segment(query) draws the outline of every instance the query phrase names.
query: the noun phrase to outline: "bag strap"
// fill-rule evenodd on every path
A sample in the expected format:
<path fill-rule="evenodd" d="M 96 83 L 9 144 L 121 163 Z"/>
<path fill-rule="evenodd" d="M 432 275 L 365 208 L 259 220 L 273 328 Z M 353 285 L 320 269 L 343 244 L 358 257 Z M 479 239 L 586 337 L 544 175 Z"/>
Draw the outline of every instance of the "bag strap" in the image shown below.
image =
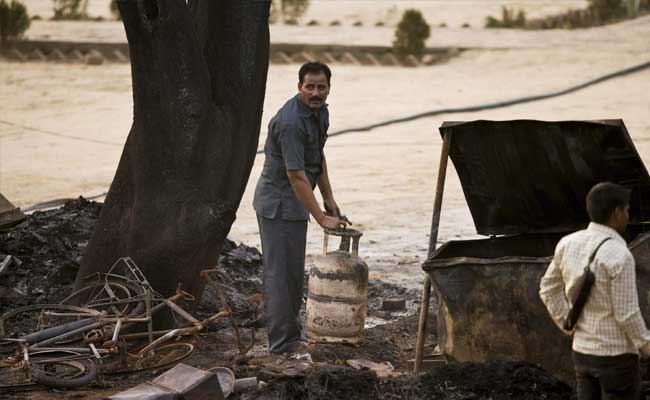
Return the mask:
<path fill-rule="evenodd" d="M 590 267 L 593 262 L 598 251 L 603 244 L 609 240 L 613 238 L 610 237 L 607 237 L 601 241 L 595 249 L 590 257 L 589 261 L 587 265 L 586 269 L 590 269 Z"/>

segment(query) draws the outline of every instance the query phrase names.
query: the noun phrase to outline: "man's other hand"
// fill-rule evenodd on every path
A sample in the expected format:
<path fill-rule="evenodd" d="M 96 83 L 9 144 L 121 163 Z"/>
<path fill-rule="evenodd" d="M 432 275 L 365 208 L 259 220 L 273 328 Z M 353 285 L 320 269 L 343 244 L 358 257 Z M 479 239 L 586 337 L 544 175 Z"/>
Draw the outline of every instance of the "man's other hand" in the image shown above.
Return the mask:
<path fill-rule="evenodd" d="M 335 217 L 339 217 L 341 214 L 340 210 L 337 204 L 333 198 L 329 198 L 323 200 L 325 211 L 327 215 Z"/>
<path fill-rule="evenodd" d="M 650 341 L 640 348 L 640 350 L 642 357 L 646 358 L 650 357 Z"/>
<path fill-rule="evenodd" d="M 335 230 L 344 228 L 347 226 L 347 222 L 336 217 L 325 215 L 319 222 L 318 220 L 319 225 L 324 228 L 327 229 Z"/>

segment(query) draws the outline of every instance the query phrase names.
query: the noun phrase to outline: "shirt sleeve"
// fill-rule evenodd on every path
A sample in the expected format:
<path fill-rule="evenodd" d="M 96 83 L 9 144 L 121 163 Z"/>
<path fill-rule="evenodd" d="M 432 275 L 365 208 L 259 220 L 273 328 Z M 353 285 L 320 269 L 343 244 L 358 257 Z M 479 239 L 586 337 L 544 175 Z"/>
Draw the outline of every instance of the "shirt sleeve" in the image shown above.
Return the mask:
<path fill-rule="evenodd" d="M 563 329 L 563 325 L 564 321 L 568 315 L 569 311 L 569 305 L 564 292 L 565 285 L 559 265 L 557 253 L 547 268 L 547 270 L 541 280 L 539 294 L 542 301 L 546 307 L 551 317 L 557 326 L 565 333 L 571 333 Z"/>
<path fill-rule="evenodd" d="M 612 269 L 611 276 L 611 293 L 613 313 L 615 318 L 638 350 L 650 341 L 650 332 L 647 328 L 641 314 L 638 301 L 638 296 L 636 284 L 636 276 L 634 258 L 630 255 L 626 255 L 619 265 Z"/>
<path fill-rule="evenodd" d="M 286 171 L 304 170 L 305 168 L 304 152 L 306 139 L 303 131 L 299 128 L 297 124 L 293 123 L 291 124 L 283 124 L 279 132 L 278 139 L 285 165 Z"/>

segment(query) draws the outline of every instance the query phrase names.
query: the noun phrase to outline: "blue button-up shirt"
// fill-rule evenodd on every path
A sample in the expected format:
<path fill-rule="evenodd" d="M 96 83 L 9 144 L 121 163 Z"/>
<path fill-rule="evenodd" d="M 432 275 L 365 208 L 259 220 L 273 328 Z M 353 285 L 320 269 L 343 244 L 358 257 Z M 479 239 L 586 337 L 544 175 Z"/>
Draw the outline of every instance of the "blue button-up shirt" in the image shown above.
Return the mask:
<path fill-rule="evenodd" d="M 287 175 L 287 171 L 303 170 L 314 189 L 317 177 L 322 173 L 322 164 L 324 157 L 323 150 L 327 137 L 327 130 L 329 126 L 329 113 L 326 104 L 321 107 L 318 112 L 314 112 L 301 101 L 298 94 L 285 103 L 275 116 L 271 119 L 264 149 L 265 160 L 262 172 L 256 188 L 253 203 L 256 213 L 266 218 L 273 219 L 277 217 L 287 220 L 309 220 L 309 213 L 307 209 L 298 198 L 292 188 Z"/>

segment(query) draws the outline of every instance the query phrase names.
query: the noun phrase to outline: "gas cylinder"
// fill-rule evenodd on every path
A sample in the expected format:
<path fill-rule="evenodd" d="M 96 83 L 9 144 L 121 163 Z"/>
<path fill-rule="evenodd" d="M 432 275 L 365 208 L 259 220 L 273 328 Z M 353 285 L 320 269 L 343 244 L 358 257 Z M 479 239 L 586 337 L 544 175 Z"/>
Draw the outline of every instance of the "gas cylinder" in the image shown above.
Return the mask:
<path fill-rule="evenodd" d="M 353 229 L 330 230 L 326 229 L 324 233 L 324 239 L 323 254 L 318 256 L 314 260 L 315 264 L 310 271 L 308 285 L 307 315 L 306 326 L 312 340 L 320 342 L 338 342 L 357 343 L 361 337 L 363 330 L 367 312 L 368 298 L 368 267 L 358 254 L 361 232 Z M 339 250 L 328 252 L 328 239 L 330 235 L 342 237 Z M 349 248 L 352 240 L 352 249 Z"/>

